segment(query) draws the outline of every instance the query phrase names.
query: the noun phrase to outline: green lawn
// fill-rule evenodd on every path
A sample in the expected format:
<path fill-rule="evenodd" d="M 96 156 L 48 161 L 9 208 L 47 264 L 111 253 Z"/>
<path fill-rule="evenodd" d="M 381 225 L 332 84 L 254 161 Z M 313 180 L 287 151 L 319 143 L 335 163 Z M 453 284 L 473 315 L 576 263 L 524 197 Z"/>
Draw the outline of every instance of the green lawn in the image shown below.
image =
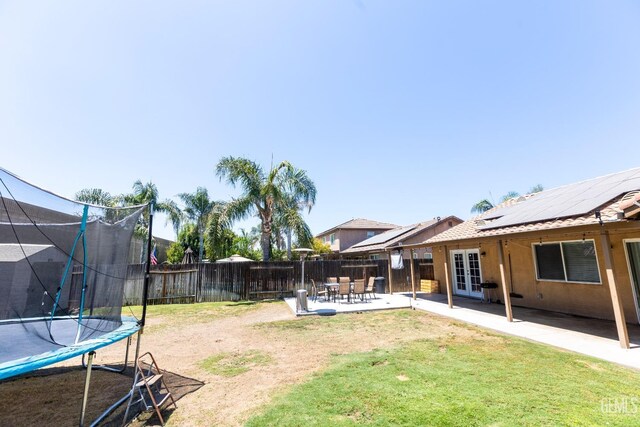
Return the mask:
<path fill-rule="evenodd" d="M 193 304 L 181 304 L 151 305 L 147 306 L 147 319 L 158 319 L 160 320 L 160 325 L 153 325 L 153 320 L 148 328 L 155 331 L 171 328 L 173 329 L 182 327 L 186 324 L 201 323 L 205 323 L 215 319 L 232 316 L 239 316 L 249 311 L 257 309 L 268 302 L 264 302 L 258 303 L 254 301 L 238 301 L 236 302 L 209 302 Z M 140 320 L 142 313 L 142 306 L 126 306 L 122 308 L 122 316 L 133 316 Z"/>
<path fill-rule="evenodd" d="M 252 409 L 253 416 L 247 422 L 247 426 L 339 426 L 362 425 L 389 426 L 397 425 L 418 426 L 430 425 L 461 426 L 640 426 L 640 372 L 588 357 L 477 328 L 463 323 L 413 310 L 391 310 L 358 314 L 300 318 L 292 320 L 259 323 L 243 326 L 261 332 L 251 348 L 220 351 L 213 345 L 211 355 L 199 361 L 198 366 L 202 371 L 232 380 L 215 386 L 232 387 L 237 383 L 255 381 L 251 371 L 270 369 L 278 376 L 275 362 L 283 357 L 278 348 L 297 348 L 296 358 L 304 357 L 307 344 L 315 344 L 314 354 L 318 357 L 322 352 L 316 347 L 327 348 L 317 371 L 301 383 L 278 388 L 265 406 Z M 188 332 L 190 327 L 215 319 L 239 316 L 275 303 L 228 303 L 149 306 L 149 339 L 169 327 Z M 355 345 L 364 336 L 372 343 L 362 347 Z M 202 389 L 200 399 L 208 403 L 207 390 Z M 191 419 L 176 417 L 177 426 Z M 367 352 L 357 352 L 355 348 L 377 348 Z M 140 307 L 133 310 L 139 315 Z"/>
<path fill-rule="evenodd" d="M 283 394 L 275 397 L 272 403 L 248 421 L 247 426 L 408 425 L 495 426 L 547 426 L 640 425 L 640 373 L 595 359 L 510 337 L 487 333 L 480 337 L 464 338 L 453 334 L 431 340 L 412 341 L 397 348 L 335 356 L 329 368 Z M 310 325 L 313 319 L 307 319 L 293 327 L 296 322 L 281 322 L 272 329 L 293 332 L 302 325 Z M 336 316 L 335 328 L 340 328 L 347 316 Z M 326 319 L 315 319 L 324 322 L 332 322 Z"/>

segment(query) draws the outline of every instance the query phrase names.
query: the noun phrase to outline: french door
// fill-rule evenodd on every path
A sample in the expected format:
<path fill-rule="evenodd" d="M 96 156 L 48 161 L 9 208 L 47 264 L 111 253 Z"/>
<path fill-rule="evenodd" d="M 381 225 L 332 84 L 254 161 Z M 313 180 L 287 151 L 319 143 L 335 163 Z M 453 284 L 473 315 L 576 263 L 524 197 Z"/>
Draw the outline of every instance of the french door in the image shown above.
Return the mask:
<path fill-rule="evenodd" d="M 483 294 L 481 286 L 482 280 L 480 261 L 480 254 L 478 249 L 471 249 L 467 250 L 451 250 L 451 263 L 453 282 L 453 290 L 456 295 L 468 296 L 478 298 L 482 298 Z"/>
<path fill-rule="evenodd" d="M 635 302 L 637 319 L 640 324 L 640 240 L 625 240 L 625 248 L 631 280 Z"/>

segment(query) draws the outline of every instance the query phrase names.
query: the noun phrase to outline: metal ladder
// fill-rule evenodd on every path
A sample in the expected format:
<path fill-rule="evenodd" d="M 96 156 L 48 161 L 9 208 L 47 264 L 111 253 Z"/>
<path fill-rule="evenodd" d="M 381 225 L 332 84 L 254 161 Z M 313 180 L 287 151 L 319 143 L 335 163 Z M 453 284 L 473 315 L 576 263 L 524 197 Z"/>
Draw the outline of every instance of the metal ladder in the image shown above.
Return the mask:
<path fill-rule="evenodd" d="M 146 352 L 137 359 L 135 365 L 135 376 L 133 386 L 131 390 L 129 402 L 124 417 L 123 426 L 126 422 L 128 414 L 131 407 L 141 402 L 146 410 L 154 409 L 160 421 L 161 425 L 164 425 L 164 420 L 161 414 L 161 407 L 170 401 L 173 406 L 177 408 L 174 398 L 164 382 L 163 375 L 154 357 L 150 352 Z"/>

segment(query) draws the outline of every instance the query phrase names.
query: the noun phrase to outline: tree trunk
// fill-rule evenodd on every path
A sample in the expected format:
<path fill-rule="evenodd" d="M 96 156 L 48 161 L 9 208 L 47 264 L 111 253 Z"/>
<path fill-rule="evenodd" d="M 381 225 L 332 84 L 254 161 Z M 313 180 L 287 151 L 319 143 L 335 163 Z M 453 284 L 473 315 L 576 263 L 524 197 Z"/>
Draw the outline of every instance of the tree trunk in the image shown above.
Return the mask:
<path fill-rule="evenodd" d="M 204 254 L 203 237 L 204 227 L 200 224 L 200 220 L 198 225 L 199 245 L 199 252 L 198 261 L 199 263 L 203 262 L 203 252 Z"/>
<path fill-rule="evenodd" d="M 261 234 L 261 247 L 262 251 L 263 259 L 265 262 L 270 260 L 271 253 L 270 236 L 271 232 L 265 232 L 263 228 L 263 230 Z"/>
<path fill-rule="evenodd" d="M 292 234 L 291 228 L 288 228 L 287 231 L 287 259 L 290 261 L 292 258 L 292 250 L 291 246 Z"/>
<path fill-rule="evenodd" d="M 269 261 L 271 257 L 271 246 L 272 224 L 272 212 L 270 208 L 270 204 L 268 200 L 266 201 L 264 209 L 259 209 L 261 220 L 261 245 L 263 256 L 263 261 Z"/>

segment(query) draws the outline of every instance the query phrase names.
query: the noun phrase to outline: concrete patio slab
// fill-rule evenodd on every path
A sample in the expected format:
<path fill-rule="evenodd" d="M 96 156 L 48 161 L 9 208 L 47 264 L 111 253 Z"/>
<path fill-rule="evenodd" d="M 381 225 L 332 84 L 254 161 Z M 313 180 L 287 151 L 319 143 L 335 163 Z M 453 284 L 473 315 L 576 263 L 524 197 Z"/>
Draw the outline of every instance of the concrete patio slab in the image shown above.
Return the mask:
<path fill-rule="evenodd" d="M 285 301 L 296 316 L 321 315 L 332 315 L 340 313 L 347 313 L 404 308 L 411 308 L 411 299 L 402 294 L 376 294 L 376 298 L 371 299 L 367 298 L 364 302 L 357 298 L 352 302 L 338 300 L 338 302 L 326 301 L 321 297 L 316 301 L 308 298 L 308 311 L 304 312 L 296 312 L 296 298 L 286 298 Z"/>
<path fill-rule="evenodd" d="M 640 326 L 627 324 L 631 343 L 631 349 L 620 348 L 614 321 L 594 319 L 520 307 L 513 307 L 514 322 L 507 322 L 504 306 L 499 304 L 489 304 L 466 298 L 454 297 L 454 307 L 449 309 L 446 295 L 438 294 L 419 294 L 416 301 L 411 300 L 413 308 L 441 315 L 504 333 L 609 361 L 640 370 Z M 410 294 L 404 294 L 407 298 L 411 298 Z"/>

